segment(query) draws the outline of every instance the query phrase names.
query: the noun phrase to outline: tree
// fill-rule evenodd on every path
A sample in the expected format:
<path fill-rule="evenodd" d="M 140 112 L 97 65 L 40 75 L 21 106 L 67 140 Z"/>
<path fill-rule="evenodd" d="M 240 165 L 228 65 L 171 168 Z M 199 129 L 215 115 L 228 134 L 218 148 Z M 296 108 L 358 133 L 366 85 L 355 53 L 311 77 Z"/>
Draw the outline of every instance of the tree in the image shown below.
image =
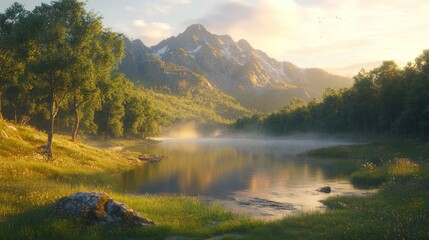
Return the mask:
<path fill-rule="evenodd" d="M 9 119 L 13 119 L 15 123 L 23 125 L 27 124 L 32 118 L 32 116 L 43 110 L 43 104 L 40 103 L 44 101 L 40 98 L 38 92 L 41 89 L 35 89 L 25 78 L 21 78 L 17 83 L 7 88 L 4 94 L 6 104 L 6 108 L 8 115 Z"/>
<path fill-rule="evenodd" d="M 29 55 L 27 67 L 27 77 L 31 79 L 36 86 L 46 91 L 49 113 L 49 120 L 48 139 L 46 149 L 48 157 L 52 159 L 52 144 L 54 129 L 55 118 L 61 105 L 76 86 L 75 80 L 79 75 L 77 72 L 78 66 L 85 70 L 89 69 L 91 66 L 85 63 L 88 58 L 93 53 L 86 47 L 88 34 L 83 34 L 93 29 L 92 24 L 96 25 L 100 24 L 98 19 L 94 18 L 92 14 L 87 13 L 84 9 L 84 4 L 76 0 L 61 0 L 53 1 L 50 5 L 46 4 L 37 7 L 22 21 L 20 33 L 32 44 L 29 51 Z M 82 71 L 83 77 L 88 77 L 88 71 Z"/>
<path fill-rule="evenodd" d="M 355 82 L 354 84 L 347 93 L 346 97 L 347 117 L 352 125 L 352 130 L 359 132 L 375 132 L 377 125 L 376 104 L 377 106 L 377 93 L 373 78 L 371 77 L 371 73 L 361 70 L 354 78 Z"/>
<path fill-rule="evenodd" d="M 150 102 L 142 97 L 137 95 L 138 96 L 131 96 L 131 98 L 126 101 L 125 106 L 125 114 L 124 123 L 126 134 L 130 136 L 141 137 L 145 139 L 151 136 L 155 136 L 159 134 L 160 129 L 157 123 L 156 115 L 157 115 Z"/>
<path fill-rule="evenodd" d="M 105 82 L 102 87 L 103 98 L 102 102 L 102 106 L 100 110 L 95 113 L 95 121 L 98 127 L 98 134 L 103 135 L 106 141 L 110 137 L 118 137 L 122 136 L 124 132 L 123 125 L 123 119 L 125 115 L 125 110 L 124 106 L 125 98 L 125 89 L 129 87 L 130 82 L 125 79 L 124 75 L 120 74 L 116 74 L 110 82 Z"/>
<path fill-rule="evenodd" d="M 413 65 L 408 65 L 405 69 L 405 77 L 409 86 L 404 102 L 404 109 L 401 114 L 398 121 L 399 131 L 404 134 L 420 135 L 427 137 L 429 134 L 429 50 L 425 50 L 419 57 L 417 57 Z"/>
<path fill-rule="evenodd" d="M 370 73 L 370 77 L 371 77 L 377 92 L 378 118 L 379 125 L 381 129 L 378 130 L 389 131 L 394 125 L 402 111 L 403 100 L 405 96 L 406 92 L 406 88 L 402 70 L 398 66 L 395 62 L 391 61 L 384 61 L 380 67 L 373 69 Z"/>
<path fill-rule="evenodd" d="M 319 113 L 318 121 L 320 121 L 321 128 L 325 131 L 332 132 L 337 132 L 343 130 L 347 128 L 347 124 L 344 116 L 345 114 L 344 110 L 345 106 L 345 101 L 344 96 L 346 91 L 344 89 L 336 90 L 329 88 L 325 90 L 323 97 L 323 101 L 320 106 L 317 112 Z"/>
<path fill-rule="evenodd" d="M 123 55 L 123 42 L 119 35 L 108 31 L 104 31 L 101 26 L 100 20 L 87 15 L 82 21 L 79 37 L 75 42 L 74 51 L 87 54 L 80 54 L 74 68 L 75 72 L 72 83 L 72 107 L 75 118 L 72 134 L 72 139 L 76 140 L 80 122 L 80 114 L 84 105 L 88 102 L 94 103 L 86 105 L 87 110 L 92 104 L 96 109 L 96 105 L 100 96 L 100 91 L 98 86 L 100 81 L 109 81 L 112 70 L 116 68 Z"/>
<path fill-rule="evenodd" d="M 0 13 L 0 120 L 3 116 L 2 113 L 2 109 L 3 101 L 2 103 L 3 95 L 4 91 L 9 87 L 13 86 L 16 82 L 18 78 L 23 73 L 24 65 L 22 61 L 18 61 L 16 50 L 16 42 L 14 38 L 14 31 L 17 24 L 19 24 L 21 19 L 25 17 L 28 13 L 21 4 L 13 3 L 4 13 Z"/>

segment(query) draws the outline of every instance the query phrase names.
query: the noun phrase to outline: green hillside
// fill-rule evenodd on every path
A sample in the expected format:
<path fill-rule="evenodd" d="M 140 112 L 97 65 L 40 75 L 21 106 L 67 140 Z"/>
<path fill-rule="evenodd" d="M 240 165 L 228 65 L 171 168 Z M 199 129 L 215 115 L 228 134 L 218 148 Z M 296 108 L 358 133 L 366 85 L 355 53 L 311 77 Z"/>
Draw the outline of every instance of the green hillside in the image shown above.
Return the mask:
<path fill-rule="evenodd" d="M 29 127 L 19 126 L 0 119 L 0 239 L 126 239 L 138 237 L 149 237 L 149 239 L 161 239 L 178 234 L 191 234 L 195 236 L 208 236 L 230 232 L 236 232 L 243 224 L 252 222 L 252 220 L 236 216 L 217 205 L 212 205 L 190 197 L 156 196 L 142 196 L 128 195 L 120 191 L 115 185 L 113 180 L 116 174 L 139 166 L 143 163 L 132 153 L 119 153 L 111 150 L 95 148 L 81 143 L 71 141 L 69 137 L 55 135 L 54 141 L 54 159 L 48 160 L 41 152 L 39 147 L 46 142 L 46 134 Z M 60 198 L 81 191 L 89 191 L 106 192 L 116 200 L 123 202 L 145 216 L 154 220 L 158 225 L 150 228 L 119 228 L 107 226 L 88 225 L 76 219 L 66 219 L 55 216 L 49 207 L 53 203 Z M 214 227 L 208 225 L 214 221 L 223 223 Z"/>
<path fill-rule="evenodd" d="M 164 122 L 164 126 L 168 126 L 176 122 L 193 121 L 202 125 L 223 124 L 231 123 L 234 119 L 244 114 L 250 113 L 250 111 L 236 103 L 234 99 L 221 93 L 214 93 L 203 96 L 176 96 L 151 90 L 145 89 L 141 93 L 145 97 L 154 103 L 153 107 L 159 111 L 160 115 Z"/>

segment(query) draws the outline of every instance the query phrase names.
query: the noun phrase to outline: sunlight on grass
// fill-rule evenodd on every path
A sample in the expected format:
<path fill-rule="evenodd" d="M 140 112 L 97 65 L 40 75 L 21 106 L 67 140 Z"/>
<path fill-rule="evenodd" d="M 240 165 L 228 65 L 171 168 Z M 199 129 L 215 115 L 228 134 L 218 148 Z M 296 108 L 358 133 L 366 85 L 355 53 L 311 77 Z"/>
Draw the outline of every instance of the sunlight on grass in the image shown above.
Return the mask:
<path fill-rule="evenodd" d="M 377 187 L 386 182 L 390 179 L 395 178 L 402 178 L 413 175 L 417 174 L 420 169 L 419 164 L 413 162 L 407 158 L 395 158 L 380 166 L 377 166 L 373 163 L 366 163 L 362 166 L 361 170 L 352 174 L 351 179 L 352 184 L 358 187 L 364 188 L 368 188 Z"/>
<path fill-rule="evenodd" d="M 425 163 L 426 149 L 416 145 L 405 152 L 389 152 L 393 147 L 387 143 L 384 147 L 381 143 L 361 146 L 351 146 L 321 150 L 325 155 L 334 152 L 339 156 L 348 156 L 353 153 L 368 151 L 367 157 L 357 156 L 368 162 L 362 169 L 352 175 L 352 180 L 372 187 L 376 184 L 383 187 L 377 193 L 366 197 L 344 196 L 329 198 L 323 202 L 330 209 L 325 213 L 303 213 L 277 221 L 265 222 L 234 214 L 226 210 L 218 203 L 207 203 L 195 197 L 174 196 L 132 195 L 123 193 L 113 182 L 114 174 L 134 168 L 142 164 L 130 153 L 123 154 L 116 152 L 90 147 L 83 144 L 70 141 L 68 137 L 56 135 L 54 139 L 54 158 L 51 162 L 40 154 L 37 147 L 44 144 L 45 135 L 32 128 L 19 126 L 0 120 L 0 127 L 7 134 L 7 138 L 0 138 L 0 239 L 164 239 L 171 236 L 185 236 L 194 239 L 204 239 L 229 233 L 237 233 L 247 239 L 427 239 L 429 235 L 429 201 L 427 195 L 429 191 L 429 171 Z M 149 228 L 88 225 L 77 219 L 65 219 L 54 216 L 49 208 L 51 204 L 60 198 L 80 191 L 91 191 L 106 192 L 115 200 L 123 202 L 143 215 L 154 220 L 158 225 Z M 381 155 L 381 160 L 371 161 Z M 235 239 L 231 236 L 224 239 Z"/>
<path fill-rule="evenodd" d="M 131 169 L 141 165 L 131 153 L 122 154 L 117 152 L 90 147 L 83 144 L 70 141 L 68 137 L 56 135 L 54 139 L 54 160 L 48 160 L 41 155 L 38 147 L 44 144 L 46 136 L 30 127 L 22 127 L 0 120 L 0 128 L 6 132 L 8 138 L 0 138 L 0 239 L 68 239 L 85 238 L 92 239 L 125 238 L 151 235 L 151 239 L 162 239 L 171 235 L 181 234 L 197 237 L 206 237 L 227 232 L 241 230 L 256 220 L 237 216 L 227 211 L 218 204 L 211 204 L 201 201 L 197 198 L 164 196 L 138 196 L 123 194 L 112 184 L 113 174 Z M 97 226 L 86 226 L 75 220 L 59 219 L 51 215 L 48 206 L 60 198 L 81 191 L 103 191 L 111 195 L 114 199 L 125 203 L 145 216 L 154 219 L 157 223 L 156 227 L 149 229 L 136 228 L 126 229 Z"/>

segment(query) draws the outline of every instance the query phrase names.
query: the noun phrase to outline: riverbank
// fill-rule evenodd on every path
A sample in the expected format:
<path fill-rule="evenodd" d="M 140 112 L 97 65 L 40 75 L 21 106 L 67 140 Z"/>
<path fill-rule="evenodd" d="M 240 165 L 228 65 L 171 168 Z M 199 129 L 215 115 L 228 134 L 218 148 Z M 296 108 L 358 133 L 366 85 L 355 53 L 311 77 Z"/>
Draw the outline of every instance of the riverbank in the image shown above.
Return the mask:
<path fill-rule="evenodd" d="M 144 163 L 136 158 L 133 153 L 123 153 L 112 150 L 92 147 L 79 142 L 72 142 L 68 136 L 54 135 L 54 160 L 49 160 L 43 156 L 39 147 L 45 144 L 47 135 L 30 127 L 24 127 L 0 120 L 0 239 L 122 239 L 143 237 L 147 239 L 162 239 L 176 235 L 185 235 L 204 238 L 230 232 L 242 231 L 258 221 L 236 216 L 216 204 L 208 204 L 196 198 L 186 197 L 160 196 L 141 196 L 129 195 L 122 192 L 114 184 L 113 178 L 115 174 L 136 168 Z M 87 225 L 76 219 L 64 219 L 55 217 L 47 207 L 59 199 L 80 191 L 106 192 L 114 199 L 126 204 L 144 216 L 154 220 L 158 225 L 148 228 L 126 228 L 106 226 Z"/>
<path fill-rule="evenodd" d="M 429 171 L 427 165 L 429 154 L 426 145 L 422 143 L 381 142 L 363 145 L 343 146 L 311 151 L 308 154 L 329 159 L 346 156 L 376 163 L 375 171 L 367 171 L 369 178 L 379 170 L 387 174 L 392 173 L 381 169 L 391 167 L 384 164 L 398 157 L 407 158 L 415 165 L 402 177 L 387 177 L 378 193 L 368 197 L 333 197 L 324 202 L 331 209 L 324 213 L 304 213 L 276 221 L 264 222 L 233 214 L 215 203 L 210 204 L 191 197 L 155 196 L 136 196 L 123 193 L 112 181 L 113 174 L 140 166 L 142 162 L 126 154 L 106 149 L 100 149 L 70 141 L 68 137 L 54 136 L 54 161 L 48 161 L 39 152 L 38 147 L 45 143 L 46 135 L 31 128 L 19 126 L 0 120 L 0 130 L 4 132 L 0 138 L 0 239 L 127 239 L 131 238 L 162 239 L 174 236 L 178 239 L 207 239 L 211 237 L 224 235 L 226 239 L 425 239 L 429 238 Z M 47 207 L 61 197 L 72 194 L 79 191 L 104 191 L 117 200 L 123 202 L 144 216 L 154 220 L 158 225 L 148 228 L 126 228 L 106 226 L 87 225 L 75 219 L 64 220 L 53 216 Z"/>
<path fill-rule="evenodd" d="M 330 209 L 324 213 L 303 213 L 293 217 L 288 217 L 282 220 L 261 224 L 245 234 L 246 239 L 377 239 L 429 239 L 429 233 L 429 167 L 429 150 L 426 143 L 417 141 L 382 141 L 366 144 L 330 147 L 308 151 L 305 155 L 316 157 L 330 161 L 342 161 L 342 159 L 350 158 L 365 164 L 350 177 L 358 187 L 371 188 L 379 185 L 379 191 L 372 195 L 363 197 L 351 196 L 344 196 L 332 197 L 322 202 Z"/>

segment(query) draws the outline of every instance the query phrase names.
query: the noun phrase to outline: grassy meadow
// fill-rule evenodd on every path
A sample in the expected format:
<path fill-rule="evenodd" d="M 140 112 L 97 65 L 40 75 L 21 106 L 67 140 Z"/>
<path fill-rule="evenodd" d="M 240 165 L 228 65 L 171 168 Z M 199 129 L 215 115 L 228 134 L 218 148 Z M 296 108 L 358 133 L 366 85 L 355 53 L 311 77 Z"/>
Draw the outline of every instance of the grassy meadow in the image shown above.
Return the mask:
<path fill-rule="evenodd" d="M 208 203 L 192 197 L 170 196 L 138 196 L 126 194 L 113 184 L 113 175 L 136 167 L 142 164 L 131 153 L 127 154 L 91 147 L 79 142 L 72 142 L 69 137 L 56 135 L 54 139 L 54 160 L 49 160 L 44 157 L 39 147 L 45 144 L 47 135 L 29 127 L 18 126 L 0 119 L 0 239 L 165 239 L 174 235 L 176 239 L 209 239 L 217 235 L 219 239 L 429 239 L 429 171 L 427 166 L 429 155 L 428 145 L 415 141 L 404 142 L 396 141 L 349 146 L 341 146 L 311 151 L 307 154 L 327 159 L 340 158 L 352 158 L 367 163 L 351 176 L 352 183 L 359 187 L 369 188 L 376 187 L 381 188 L 377 193 L 366 197 L 343 196 L 330 198 L 324 202 L 330 209 L 324 213 L 303 213 L 280 220 L 267 222 L 233 214 L 216 203 Z M 58 199 L 79 191 L 104 191 L 117 200 L 125 203 L 143 215 L 154 220 L 158 225 L 148 228 L 87 225 L 77 219 L 68 219 L 58 218 L 51 213 L 49 206 Z"/>

